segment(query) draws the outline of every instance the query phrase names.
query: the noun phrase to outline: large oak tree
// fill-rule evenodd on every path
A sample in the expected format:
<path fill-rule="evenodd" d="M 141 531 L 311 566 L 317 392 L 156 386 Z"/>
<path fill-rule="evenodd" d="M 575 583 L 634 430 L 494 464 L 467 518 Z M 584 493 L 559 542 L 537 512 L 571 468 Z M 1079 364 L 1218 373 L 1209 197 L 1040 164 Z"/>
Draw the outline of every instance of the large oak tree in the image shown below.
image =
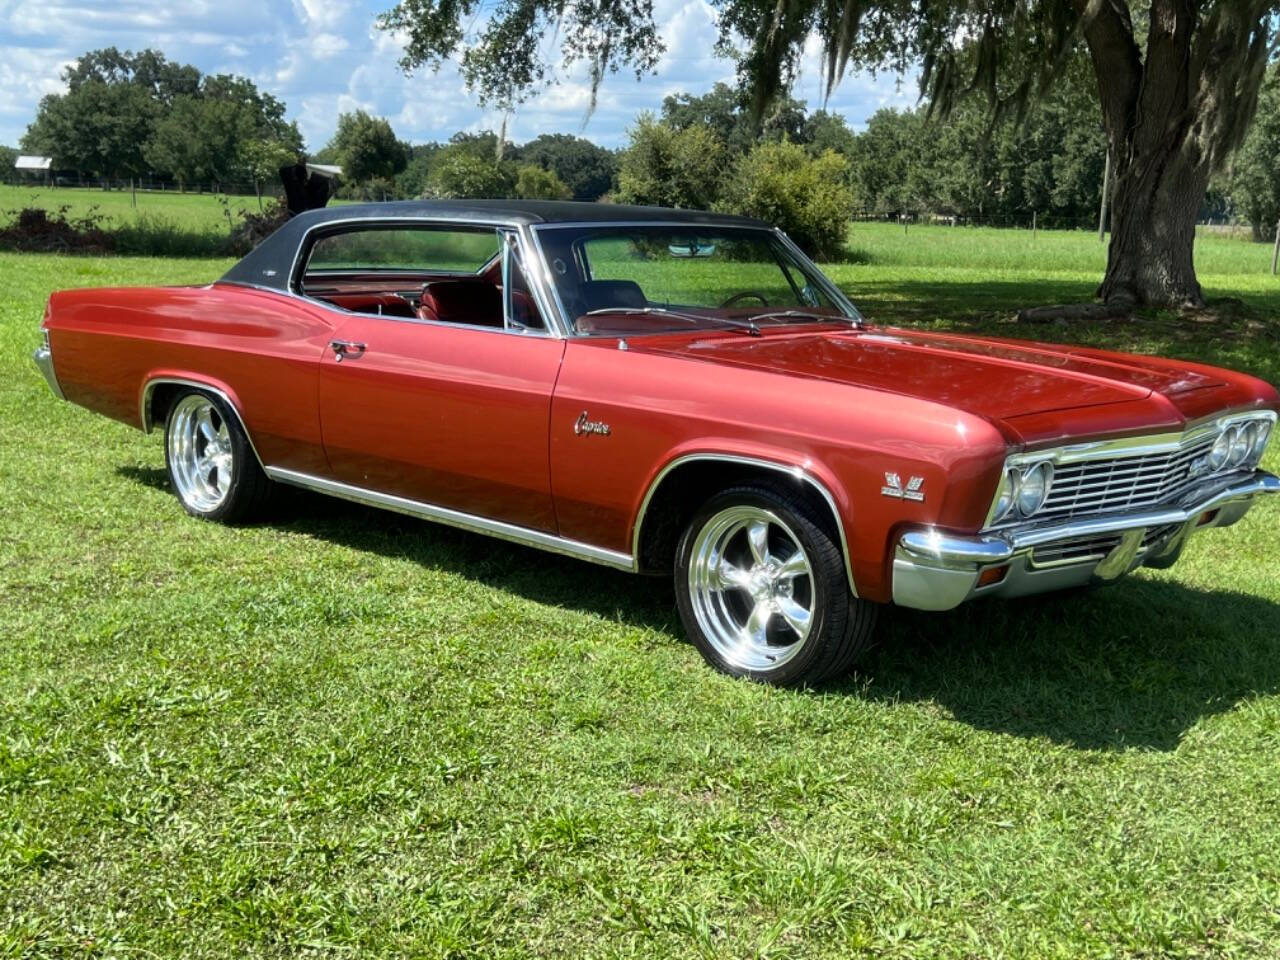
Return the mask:
<path fill-rule="evenodd" d="M 830 90 L 850 67 L 920 72 L 922 91 L 932 110 L 943 116 L 965 94 L 985 97 L 995 117 L 1019 113 L 1048 90 L 1077 57 L 1088 57 L 1094 71 L 1116 176 L 1107 272 L 1098 292 L 1107 301 L 1184 306 L 1203 303 L 1192 260 L 1195 219 L 1209 180 L 1243 139 L 1254 114 L 1280 7 L 1274 0 L 1157 0 L 1133 4 L 1120 0 L 710 0 L 719 12 L 723 52 L 734 57 L 758 118 L 789 87 L 808 37 L 817 33 L 826 43 L 824 67 Z M 496 0 L 401 0 L 379 23 L 405 39 L 405 69 L 434 66 L 459 53 L 464 76 L 481 101 L 509 108 L 555 77 L 554 56 L 565 66 L 586 62 L 595 86 L 608 73 L 627 66 L 640 73 L 654 68 L 664 48 L 649 0 Z M 559 53 L 548 53 L 548 35 L 558 38 Z"/>

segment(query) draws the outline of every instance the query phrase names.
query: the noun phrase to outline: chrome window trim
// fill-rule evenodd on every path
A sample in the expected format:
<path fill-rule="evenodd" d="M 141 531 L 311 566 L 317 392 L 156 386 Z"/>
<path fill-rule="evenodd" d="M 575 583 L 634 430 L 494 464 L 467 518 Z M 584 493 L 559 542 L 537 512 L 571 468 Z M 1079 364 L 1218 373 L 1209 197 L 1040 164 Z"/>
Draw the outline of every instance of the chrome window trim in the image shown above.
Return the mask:
<path fill-rule="evenodd" d="M 982 530 L 992 529 L 996 506 L 1008 482 L 1008 469 L 1047 460 L 1055 466 L 1128 456 L 1135 457 L 1177 452 L 1195 444 L 1235 423 L 1251 420 L 1269 420 L 1274 430 L 1278 415 L 1275 410 L 1257 409 L 1250 411 L 1237 411 L 1211 415 L 1189 423 L 1183 430 L 1114 439 L 1083 442 L 1012 454 L 1006 457 Z M 999 528 L 1008 529 L 1017 525 L 1016 520 Z M 1221 475 L 1226 479 L 1234 471 L 1222 470 Z M 1035 522 L 1033 517 L 1022 522 Z M 1250 469 L 1243 465 L 1238 470 Z"/>
<path fill-rule="evenodd" d="M 309 474 L 268 466 L 264 471 L 270 479 L 369 506 L 393 511 L 536 548 L 626 571 L 634 570 L 634 560 L 630 555 L 548 533 L 412 499 L 384 493 Z"/>
<path fill-rule="evenodd" d="M 596 229 L 654 227 L 673 227 L 686 228 L 702 226 L 717 230 L 746 230 L 771 235 L 780 240 L 785 249 L 813 271 L 820 280 L 823 291 L 842 309 L 848 312 L 846 317 L 833 317 L 831 321 L 852 320 L 860 324 L 865 321 L 856 307 L 825 273 L 778 228 L 767 225 L 701 223 L 675 220 L 636 221 L 619 220 L 615 221 L 594 221 L 548 222 L 532 224 L 528 228 L 537 243 L 538 258 L 547 272 L 541 279 L 546 283 L 557 306 L 566 335 L 572 339 L 593 339 L 593 335 L 577 332 L 549 274 L 550 267 L 537 234 L 544 230 L 589 228 Z M 654 335 L 677 331 L 656 331 L 652 334 L 628 334 L 628 337 Z"/>
<path fill-rule="evenodd" d="M 287 290 L 253 287 L 297 299 L 332 313 L 348 316 L 377 316 L 356 313 L 300 292 L 300 276 L 303 265 L 302 258 L 314 233 L 348 225 L 363 225 L 368 229 L 402 226 L 429 228 L 433 226 L 444 227 L 463 225 L 498 231 L 508 230 L 528 238 L 527 225 L 522 219 L 497 217 L 480 219 L 436 215 L 428 217 L 409 217 L 399 216 L 383 220 L 360 217 L 324 221 L 311 226 L 301 236 L 290 267 Z M 455 329 L 483 330 L 492 333 L 564 339 L 567 335 L 563 315 L 549 308 L 550 301 L 543 287 L 547 279 L 539 272 L 526 278 L 547 324 L 546 330 L 526 329 L 515 330 L 475 325 L 395 317 L 385 319 L 434 325 Z"/>
<path fill-rule="evenodd" d="M 155 387 L 162 384 L 168 384 L 194 387 L 213 394 L 223 401 L 235 416 L 259 465 L 266 469 L 240 411 L 224 390 L 205 382 L 185 378 L 163 377 L 148 379 L 142 388 L 140 402 L 140 421 L 144 433 L 150 433 L 154 426 L 151 415 L 151 400 Z"/>
<path fill-rule="evenodd" d="M 801 466 L 739 455 L 710 453 L 695 453 L 680 456 L 667 463 L 658 473 L 646 491 L 633 526 L 632 547 L 635 569 L 639 570 L 640 556 L 640 545 L 643 526 L 651 500 L 664 479 L 676 468 L 689 462 L 706 461 L 761 467 L 785 474 L 810 485 L 824 498 L 835 521 L 850 591 L 855 598 L 859 596 L 852 572 L 849 548 L 842 517 L 832 494 L 824 484 Z"/>

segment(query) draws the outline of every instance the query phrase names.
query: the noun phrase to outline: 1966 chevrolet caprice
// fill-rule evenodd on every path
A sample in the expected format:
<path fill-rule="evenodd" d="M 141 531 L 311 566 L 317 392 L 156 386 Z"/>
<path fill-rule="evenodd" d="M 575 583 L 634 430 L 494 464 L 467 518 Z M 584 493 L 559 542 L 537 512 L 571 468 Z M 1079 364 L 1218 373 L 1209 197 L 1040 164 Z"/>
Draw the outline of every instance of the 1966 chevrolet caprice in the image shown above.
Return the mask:
<path fill-rule="evenodd" d="M 50 297 L 36 362 L 58 396 L 146 430 L 164 424 L 167 470 L 183 507 L 197 517 L 234 522 L 260 509 L 277 483 L 299 486 L 628 570 L 673 575 L 680 613 L 694 645 L 719 670 L 782 684 L 814 681 L 843 672 L 867 646 L 879 603 L 946 611 L 973 597 L 1022 595 L 1116 579 L 1139 565 L 1172 565 L 1192 531 L 1236 523 L 1258 495 L 1280 489 L 1278 478 L 1256 469 L 1280 409 L 1276 390 L 1254 378 L 1202 365 L 1081 348 L 881 328 L 865 324 L 848 299 L 781 233 L 751 219 L 649 208 L 538 202 L 458 201 L 346 206 L 298 215 L 210 286 L 67 291 Z"/>

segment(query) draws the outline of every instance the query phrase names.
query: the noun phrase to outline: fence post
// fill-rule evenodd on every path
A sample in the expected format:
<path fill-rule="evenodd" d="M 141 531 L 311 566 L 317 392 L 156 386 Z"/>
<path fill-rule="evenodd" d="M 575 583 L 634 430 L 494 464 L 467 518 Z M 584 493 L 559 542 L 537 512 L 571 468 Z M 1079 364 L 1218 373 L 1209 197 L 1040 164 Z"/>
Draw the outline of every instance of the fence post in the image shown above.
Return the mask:
<path fill-rule="evenodd" d="M 1280 220 L 1277 220 L 1276 233 L 1271 266 L 1271 274 L 1276 276 L 1278 262 L 1280 259 Z"/>
<path fill-rule="evenodd" d="M 1032 229 L 1033 235 L 1033 242 L 1036 238 L 1037 234 L 1037 223 L 1038 211 L 1033 211 Z"/>

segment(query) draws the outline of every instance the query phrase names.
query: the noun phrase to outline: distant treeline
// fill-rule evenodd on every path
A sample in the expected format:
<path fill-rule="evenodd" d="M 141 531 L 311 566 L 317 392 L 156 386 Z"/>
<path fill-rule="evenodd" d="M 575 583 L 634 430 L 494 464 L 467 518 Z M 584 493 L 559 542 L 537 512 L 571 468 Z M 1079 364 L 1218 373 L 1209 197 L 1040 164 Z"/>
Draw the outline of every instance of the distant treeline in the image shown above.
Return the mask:
<path fill-rule="evenodd" d="M 925 110 L 880 110 L 856 133 L 841 115 L 785 97 L 756 122 L 737 89 L 718 83 L 708 93 L 668 95 L 657 114 L 640 114 L 622 151 L 605 149 L 582 137 L 550 133 L 517 145 L 491 132 L 454 134 L 446 143 L 407 144 L 398 138 L 388 121 L 361 111 L 340 115 L 334 136 L 312 159 L 344 167 L 340 196 L 373 199 L 431 196 L 603 199 L 739 210 L 793 223 L 816 214 L 793 209 L 810 203 L 805 194 L 823 191 L 821 216 L 933 214 L 971 222 L 1028 222 L 1033 214 L 1047 227 L 1096 224 L 1101 198 L 1106 147 L 1092 75 L 1084 69 L 1072 75 L 1024 117 L 994 117 L 985 101 L 965 100 L 948 117 L 928 116 Z M 305 153 L 297 126 L 284 120 L 286 105 L 241 76 L 203 75 L 194 67 L 172 63 L 155 50 L 134 54 L 110 49 L 88 52 L 64 72 L 68 92 L 44 97 L 22 143 L 23 151 L 54 156 L 56 168 L 104 178 L 150 177 L 185 183 L 274 182 L 277 168 Z M 1201 215 L 1251 223 L 1258 237 L 1269 236 L 1280 213 L 1280 81 L 1274 64 L 1263 88 L 1256 125 L 1228 173 L 1212 186 Z"/>

